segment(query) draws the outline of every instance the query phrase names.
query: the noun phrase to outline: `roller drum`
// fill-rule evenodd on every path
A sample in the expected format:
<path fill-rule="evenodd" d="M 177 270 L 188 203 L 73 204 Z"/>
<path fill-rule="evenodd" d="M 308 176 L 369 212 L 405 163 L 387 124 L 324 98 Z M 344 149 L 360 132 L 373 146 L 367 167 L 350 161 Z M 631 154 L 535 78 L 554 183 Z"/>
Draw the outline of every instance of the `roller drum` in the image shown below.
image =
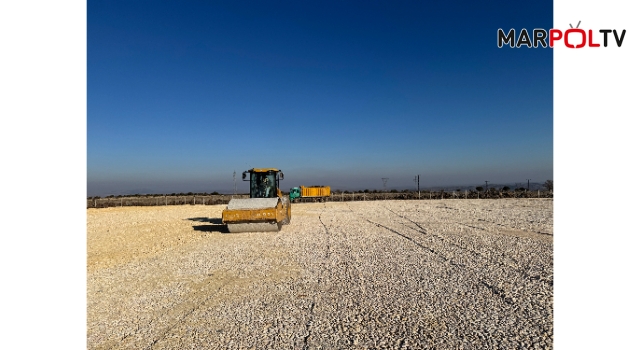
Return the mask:
<path fill-rule="evenodd" d="M 275 232 L 279 231 L 281 227 L 281 223 L 271 222 L 257 222 L 253 223 L 230 223 L 226 225 L 230 233 L 255 232 Z"/>
<path fill-rule="evenodd" d="M 229 232 L 235 233 L 244 232 L 270 232 L 279 231 L 283 224 L 287 224 L 290 222 L 291 210 L 291 206 L 288 198 L 261 198 L 239 199 L 232 199 L 229 203 L 227 209 L 223 210 L 222 215 L 223 222 L 227 225 Z"/>

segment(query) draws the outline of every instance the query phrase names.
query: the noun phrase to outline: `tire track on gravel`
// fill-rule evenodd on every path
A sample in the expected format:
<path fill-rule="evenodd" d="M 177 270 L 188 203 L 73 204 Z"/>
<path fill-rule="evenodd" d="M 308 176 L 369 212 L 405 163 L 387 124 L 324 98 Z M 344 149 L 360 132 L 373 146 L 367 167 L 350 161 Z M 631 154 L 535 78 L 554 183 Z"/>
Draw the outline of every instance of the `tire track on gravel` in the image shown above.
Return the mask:
<path fill-rule="evenodd" d="M 502 267 L 514 270 L 530 281 L 534 282 L 538 281 L 549 284 L 550 287 L 553 287 L 553 280 L 548 280 L 539 276 L 533 276 L 526 272 L 524 268 L 520 264 L 517 259 L 513 257 L 488 246 L 485 247 L 488 251 L 492 253 L 490 257 L 474 249 L 462 246 L 443 236 L 434 234 L 429 234 L 426 228 L 414 221 L 406 217 L 401 215 L 386 207 L 383 207 L 400 218 L 410 222 L 419 228 L 418 230 L 408 225 L 402 225 L 421 234 L 440 239 L 445 244 L 454 246 L 463 251 L 466 251 L 479 258 L 487 261 L 487 265 L 496 264 Z M 510 259 L 512 263 L 505 262 L 499 259 L 500 256 Z"/>
<path fill-rule="evenodd" d="M 478 221 L 486 222 L 500 227 L 512 230 L 526 232 L 524 233 L 544 235 L 553 237 L 553 233 L 546 232 L 540 231 L 529 231 L 523 230 L 519 228 L 506 225 L 487 219 L 478 218 Z M 436 208 L 440 209 L 451 210 L 466 213 L 474 212 L 474 211 L 458 208 L 450 207 L 445 204 Z M 487 229 L 480 227 L 473 226 L 463 223 L 458 223 L 461 225 L 472 228 L 477 229 L 483 230 L 489 232 Z M 486 212 L 492 212 L 492 209 L 479 209 Z"/>
<path fill-rule="evenodd" d="M 457 263 L 448 258 L 443 254 L 433 249 L 419 243 L 412 238 L 382 224 L 363 218 L 368 222 L 378 227 L 383 228 L 403 238 L 408 240 L 427 251 L 434 254 L 444 262 L 460 272 L 464 275 L 471 276 L 477 280 L 475 284 L 485 288 L 496 298 L 508 306 L 511 310 L 515 312 L 514 308 L 519 309 L 523 309 L 518 300 L 507 294 L 507 292 L 496 283 L 492 282 L 490 278 L 482 278 L 484 270 L 479 268 L 471 268 L 466 265 Z M 532 329 L 541 329 L 548 333 L 552 333 L 552 330 L 543 323 L 536 322 L 538 319 L 530 319 L 522 316 L 518 322 L 526 323 Z M 542 304 L 533 299 L 536 305 L 540 308 L 545 308 Z M 477 273 L 470 273 L 471 270 Z"/>
<path fill-rule="evenodd" d="M 440 239 L 444 247 L 453 246 L 459 249 L 463 252 L 467 252 L 484 261 L 484 266 L 468 266 L 464 264 L 459 264 L 448 258 L 444 253 L 440 252 L 435 249 L 424 244 L 418 239 L 387 226 L 373 221 L 362 216 L 366 221 L 379 227 L 386 229 L 428 251 L 435 254 L 442 260 L 448 263 L 453 267 L 458 269 L 464 273 L 465 269 L 477 272 L 469 274 L 477 280 L 477 285 L 482 286 L 489 290 L 495 297 L 511 307 L 523 308 L 527 307 L 518 303 L 518 298 L 511 297 L 504 289 L 500 287 L 500 283 L 493 281 L 494 278 L 484 272 L 495 268 L 487 257 L 480 253 L 457 244 L 444 236 L 435 234 L 430 234 L 418 223 L 391 210 L 383 206 L 387 210 L 400 218 L 408 221 L 417 226 L 420 230 L 414 228 L 401 222 L 403 226 L 423 236 L 427 236 Z M 545 282 L 551 289 L 551 294 L 553 294 L 553 280 L 549 281 L 538 276 L 531 276 L 522 269 L 510 265 L 496 259 L 497 265 L 504 268 L 508 268 L 515 272 L 535 285 L 537 290 L 544 289 Z M 536 320 L 526 318 L 522 321 L 532 326 L 547 330 L 552 333 L 545 324 L 536 322 Z M 539 301 L 534 298 L 531 302 L 540 308 L 546 307 Z M 512 256 L 510 258 L 517 262 Z"/>
<path fill-rule="evenodd" d="M 330 234 L 326 224 L 322 221 L 322 216 L 326 210 L 326 203 L 324 203 L 323 208 L 318 217 L 319 222 L 322 224 L 325 234 L 325 242 L 324 261 L 321 267 L 317 273 L 317 278 L 316 282 L 319 287 L 321 285 L 322 275 L 321 271 L 326 270 L 329 259 L 330 251 Z M 311 327 L 314 321 L 314 314 L 316 303 L 318 302 L 317 298 L 317 294 L 314 294 L 312 302 L 309 309 L 308 319 L 305 325 L 306 334 L 303 339 L 303 350 L 308 350 L 309 346 L 308 342 L 311 335 Z"/>
<path fill-rule="evenodd" d="M 410 241 L 419 247 L 437 256 L 441 261 L 445 262 L 464 275 L 471 276 L 477 280 L 476 285 L 484 287 L 495 297 L 510 307 L 518 306 L 517 301 L 507 294 L 504 289 L 500 288 L 491 278 L 484 273 L 485 269 L 478 267 L 473 267 L 458 263 L 450 259 L 443 253 L 438 251 L 432 247 L 429 247 L 419 242 L 413 237 L 409 236 L 383 224 L 375 222 L 359 214 L 363 219 L 369 223 L 378 227 L 383 228 L 401 237 Z M 535 323 L 534 320 L 525 319 L 521 321 L 528 323 L 532 326 L 543 329 L 547 329 L 544 324 Z M 429 233 L 413 230 L 423 235 L 427 235 Z M 540 308 L 544 306 L 538 303 L 537 303 Z M 471 273 L 472 270 L 476 273 Z M 480 276 L 485 276 L 484 278 Z"/>

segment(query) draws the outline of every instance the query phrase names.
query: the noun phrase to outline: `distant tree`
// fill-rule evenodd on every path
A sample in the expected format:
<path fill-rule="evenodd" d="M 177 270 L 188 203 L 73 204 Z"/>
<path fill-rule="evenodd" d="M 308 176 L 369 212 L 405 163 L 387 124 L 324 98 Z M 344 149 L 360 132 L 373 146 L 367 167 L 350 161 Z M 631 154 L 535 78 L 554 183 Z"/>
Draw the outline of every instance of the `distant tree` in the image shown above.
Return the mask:
<path fill-rule="evenodd" d="M 218 195 L 220 194 L 216 191 L 212 192 L 212 195 Z"/>
<path fill-rule="evenodd" d="M 478 186 L 475 188 L 477 190 L 475 191 L 482 192 L 484 188 L 482 186 Z"/>
<path fill-rule="evenodd" d="M 543 185 L 544 188 L 549 191 L 553 191 L 553 180 L 546 180 L 544 184 Z"/>
<path fill-rule="evenodd" d="M 364 193 L 370 193 L 370 192 L 367 188 L 366 190 L 365 188 Z"/>
<path fill-rule="evenodd" d="M 510 187 L 509 186 L 505 186 L 501 189 L 504 191 L 509 191 L 510 189 Z"/>
<path fill-rule="evenodd" d="M 399 192 L 395 189 L 393 189 L 389 191 L 391 192 L 389 193 L 397 193 Z"/>

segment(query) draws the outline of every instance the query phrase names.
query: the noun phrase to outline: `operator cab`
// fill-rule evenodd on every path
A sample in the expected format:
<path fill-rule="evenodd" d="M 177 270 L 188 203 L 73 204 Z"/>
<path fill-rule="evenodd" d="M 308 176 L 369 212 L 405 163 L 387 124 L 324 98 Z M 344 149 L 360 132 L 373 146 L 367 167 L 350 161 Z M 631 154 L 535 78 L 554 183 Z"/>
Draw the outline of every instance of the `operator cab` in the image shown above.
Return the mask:
<path fill-rule="evenodd" d="M 275 198 L 280 196 L 279 189 L 279 180 L 284 178 L 282 171 L 274 168 L 254 168 L 243 172 L 242 177 L 243 181 L 250 181 L 250 198 Z M 250 175 L 248 180 L 246 179 L 247 173 Z"/>

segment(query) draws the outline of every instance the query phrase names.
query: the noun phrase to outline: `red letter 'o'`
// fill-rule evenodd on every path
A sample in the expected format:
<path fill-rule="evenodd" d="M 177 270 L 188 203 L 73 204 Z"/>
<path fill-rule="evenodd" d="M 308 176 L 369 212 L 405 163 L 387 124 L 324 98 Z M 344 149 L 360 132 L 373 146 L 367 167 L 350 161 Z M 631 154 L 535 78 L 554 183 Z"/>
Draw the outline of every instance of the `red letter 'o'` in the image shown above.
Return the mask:
<path fill-rule="evenodd" d="M 575 29 L 570 29 L 565 31 L 565 35 L 564 40 L 565 46 L 569 48 L 581 48 L 585 46 L 586 44 L 586 34 L 584 30 L 580 29 L 577 29 L 573 28 Z M 569 44 L 568 40 L 570 32 L 571 33 L 580 33 L 582 36 L 582 40 L 580 44 L 576 46 L 576 45 Z"/>

